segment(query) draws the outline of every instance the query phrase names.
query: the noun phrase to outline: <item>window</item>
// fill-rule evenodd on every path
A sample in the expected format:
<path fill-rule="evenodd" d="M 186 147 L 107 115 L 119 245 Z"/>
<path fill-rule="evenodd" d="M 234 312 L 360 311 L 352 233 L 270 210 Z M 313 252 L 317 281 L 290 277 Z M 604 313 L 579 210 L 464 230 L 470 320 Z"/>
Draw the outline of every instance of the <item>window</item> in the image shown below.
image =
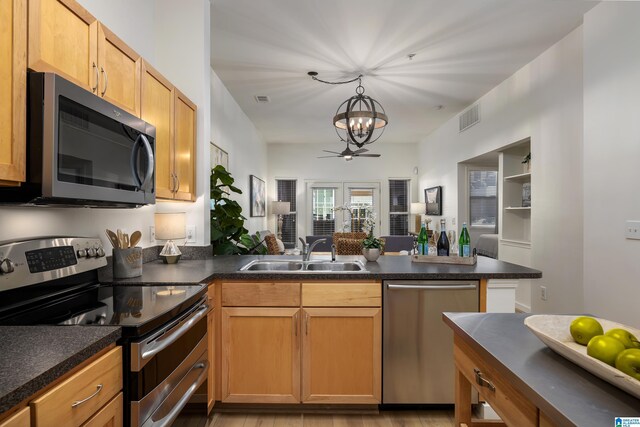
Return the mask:
<path fill-rule="evenodd" d="M 470 197 L 469 201 L 470 211 L 470 227 L 474 227 L 487 229 L 497 232 L 497 212 L 498 208 L 497 197 L 497 179 L 498 175 L 497 171 L 485 170 L 471 170 L 469 173 L 469 193 Z"/>
<path fill-rule="evenodd" d="M 282 240 L 286 248 L 292 248 L 296 246 L 297 236 L 297 227 L 296 223 L 297 218 L 296 195 L 296 180 L 276 180 L 277 198 L 278 201 L 290 202 L 290 213 L 286 215 L 283 215 L 282 236 Z"/>
<path fill-rule="evenodd" d="M 335 230 L 335 213 L 334 208 L 336 205 L 336 188 L 321 188 L 317 187 L 312 189 L 312 209 L 313 231 L 313 235 L 332 235 Z"/>
<path fill-rule="evenodd" d="M 389 180 L 389 235 L 408 235 L 409 204 L 409 180 Z"/>
<path fill-rule="evenodd" d="M 351 217 L 346 219 L 350 220 L 351 224 L 351 230 L 355 232 L 363 231 L 362 227 L 367 216 L 373 209 L 374 197 L 374 190 L 370 188 L 348 188 L 349 193 L 348 202 L 350 209 Z"/>

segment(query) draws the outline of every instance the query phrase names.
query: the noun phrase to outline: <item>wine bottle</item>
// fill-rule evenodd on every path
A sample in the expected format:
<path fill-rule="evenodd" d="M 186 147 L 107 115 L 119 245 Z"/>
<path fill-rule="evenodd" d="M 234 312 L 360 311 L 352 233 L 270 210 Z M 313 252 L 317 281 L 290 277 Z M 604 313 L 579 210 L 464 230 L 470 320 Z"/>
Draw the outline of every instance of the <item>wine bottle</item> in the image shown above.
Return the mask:
<path fill-rule="evenodd" d="M 426 223 L 423 223 L 417 239 L 418 249 L 418 254 L 421 255 L 428 255 L 428 241 L 426 227 Z"/>
<path fill-rule="evenodd" d="M 467 257 L 471 256 L 470 249 L 470 237 L 467 228 L 466 222 L 463 222 L 463 225 L 459 240 L 459 257 Z"/>
<path fill-rule="evenodd" d="M 449 242 L 446 231 L 446 220 L 441 218 L 441 225 L 440 236 L 437 243 L 437 256 L 449 256 Z"/>

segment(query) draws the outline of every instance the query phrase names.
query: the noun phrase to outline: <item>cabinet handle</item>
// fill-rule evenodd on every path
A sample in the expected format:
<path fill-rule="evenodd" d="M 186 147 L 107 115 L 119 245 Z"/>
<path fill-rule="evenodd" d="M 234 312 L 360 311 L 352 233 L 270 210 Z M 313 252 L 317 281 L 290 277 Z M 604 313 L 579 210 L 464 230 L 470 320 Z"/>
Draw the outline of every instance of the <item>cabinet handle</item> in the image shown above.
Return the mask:
<path fill-rule="evenodd" d="M 99 82 L 99 74 L 97 64 L 96 66 L 95 61 L 92 65 L 92 66 L 94 70 L 95 78 L 95 85 L 92 89 L 92 92 L 96 93 L 98 88 Z"/>
<path fill-rule="evenodd" d="M 171 193 L 175 193 L 175 177 L 174 173 L 171 173 L 171 180 L 170 189 Z"/>
<path fill-rule="evenodd" d="M 180 186 L 180 182 L 179 178 L 177 174 L 175 174 L 176 182 L 176 187 L 175 192 L 176 194 L 179 190 Z"/>
<path fill-rule="evenodd" d="M 474 368 L 475 377 L 476 381 L 477 384 L 483 387 L 487 387 L 491 391 L 495 392 L 496 389 L 492 382 L 483 377 L 483 373 L 479 370 L 476 368 Z"/>
<path fill-rule="evenodd" d="M 104 385 L 100 384 L 96 387 L 97 389 L 93 394 L 86 398 L 78 401 L 76 401 L 70 406 L 73 408 L 74 408 L 86 402 L 99 394 L 100 391 L 102 390 L 103 386 Z"/>
<path fill-rule="evenodd" d="M 102 66 L 101 68 L 101 72 L 104 76 L 104 88 L 102 92 L 101 91 L 101 96 L 105 97 L 104 96 L 107 90 L 108 84 L 108 75 Z"/>
<path fill-rule="evenodd" d="M 308 335 L 309 329 L 309 314 L 307 313 L 305 313 L 305 335 Z"/>

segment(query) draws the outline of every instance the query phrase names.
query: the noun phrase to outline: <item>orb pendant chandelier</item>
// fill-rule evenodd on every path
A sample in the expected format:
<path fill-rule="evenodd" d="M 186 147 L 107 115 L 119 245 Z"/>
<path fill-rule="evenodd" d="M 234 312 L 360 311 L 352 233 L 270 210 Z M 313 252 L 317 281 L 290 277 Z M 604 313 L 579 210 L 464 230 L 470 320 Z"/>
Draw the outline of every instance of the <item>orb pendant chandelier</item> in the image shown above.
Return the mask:
<path fill-rule="evenodd" d="M 382 134 L 388 122 L 388 118 L 382 105 L 374 99 L 364 94 L 365 90 L 361 83 L 361 79 L 359 78 L 359 84 L 356 89 L 356 95 L 349 98 L 340 105 L 333 119 L 334 126 L 339 137 L 344 141 L 349 141 L 360 148 L 364 145 L 375 142 Z"/>

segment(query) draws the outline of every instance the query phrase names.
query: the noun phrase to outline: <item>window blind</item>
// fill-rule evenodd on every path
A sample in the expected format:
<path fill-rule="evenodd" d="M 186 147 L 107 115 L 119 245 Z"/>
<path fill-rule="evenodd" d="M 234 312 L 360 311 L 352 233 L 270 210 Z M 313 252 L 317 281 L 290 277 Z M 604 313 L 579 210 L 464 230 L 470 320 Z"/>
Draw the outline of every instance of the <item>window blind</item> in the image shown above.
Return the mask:
<path fill-rule="evenodd" d="M 497 171 L 478 170 L 469 172 L 469 201 L 470 227 L 476 227 L 491 228 L 497 233 L 497 214 L 498 210 L 497 189 L 497 181 L 498 175 Z"/>
<path fill-rule="evenodd" d="M 296 246 L 297 236 L 297 225 L 296 188 L 297 180 L 276 180 L 276 196 L 278 201 L 290 202 L 290 213 L 286 215 L 283 215 L 282 240 L 286 248 L 292 248 Z"/>
<path fill-rule="evenodd" d="M 335 230 L 335 214 L 334 209 L 336 201 L 336 188 L 312 188 L 312 213 L 313 235 L 321 235 L 325 236 L 332 235 Z"/>
<path fill-rule="evenodd" d="M 408 235 L 409 204 L 409 180 L 389 180 L 389 231 L 390 235 Z"/>

